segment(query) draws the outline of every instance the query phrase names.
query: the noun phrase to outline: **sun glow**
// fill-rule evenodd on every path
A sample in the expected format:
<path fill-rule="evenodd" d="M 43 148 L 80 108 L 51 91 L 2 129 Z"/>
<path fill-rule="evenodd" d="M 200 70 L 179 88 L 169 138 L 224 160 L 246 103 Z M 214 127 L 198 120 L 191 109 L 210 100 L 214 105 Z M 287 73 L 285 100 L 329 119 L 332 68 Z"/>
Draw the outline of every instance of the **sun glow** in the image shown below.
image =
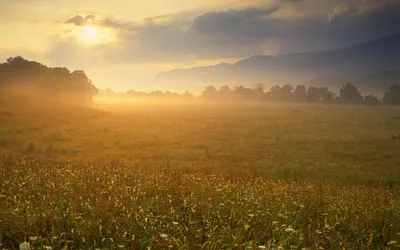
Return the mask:
<path fill-rule="evenodd" d="M 97 29 L 95 27 L 88 25 L 83 27 L 83 32 L 82 36 L 83 40 L 90 44 L 97 43 L 99 39 Z"/>
<path fill-rule="evenodd" d="M 94 25 L 87 25 L 82 27 L 78 27 L 75 31 L 75 35 L 78 40 L 83 43 L 89 45 L 103 44 L 112 42 L 116 40 L 116 38 L 115 31 L 112 30 L 107 28 L 92 26 Z"/>

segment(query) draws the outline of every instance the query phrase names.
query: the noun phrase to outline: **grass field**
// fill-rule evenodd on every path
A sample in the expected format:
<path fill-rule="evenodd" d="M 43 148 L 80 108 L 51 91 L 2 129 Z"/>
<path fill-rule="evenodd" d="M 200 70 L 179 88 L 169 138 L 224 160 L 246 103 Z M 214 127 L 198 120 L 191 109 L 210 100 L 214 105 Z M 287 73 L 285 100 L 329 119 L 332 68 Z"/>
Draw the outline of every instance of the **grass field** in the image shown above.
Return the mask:
<path fill-rule="evenodd" d="M 33 248 L 74 249 L 168 249 L 361 249 L 398 249 L 400 239 L 400 108 L 390 107 L 341 106 L 331 105 L 236 103 L 135 103 L 115 104 L 95 103 L 95 109 L 33 103 L 26 100 L 12 106 L 8 100 L 1 100 L 0 105 L 0 152 L 4 157 L 0 164 L 0 228 L 1 248 L 13 249 L 26 240 Z"/>

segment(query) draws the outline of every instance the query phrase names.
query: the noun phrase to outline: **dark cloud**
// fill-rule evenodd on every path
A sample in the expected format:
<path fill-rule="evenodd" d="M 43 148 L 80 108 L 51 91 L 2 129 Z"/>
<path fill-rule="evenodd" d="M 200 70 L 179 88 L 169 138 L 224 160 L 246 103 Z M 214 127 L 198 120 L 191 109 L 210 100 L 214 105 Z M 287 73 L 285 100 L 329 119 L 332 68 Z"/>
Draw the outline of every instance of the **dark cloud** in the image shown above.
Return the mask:
<path fill-rule="evenodd" d="M 348 7 L 334 14 L 330 20 L 329 27 L 326 31 L 326 37 L 329 39 L 333 39 L 342 44 L 348 43 L 352 44 L 381 37 L 400 33 L 400 1 L 380 1 L 365 1 L 362 5 L 355 9 L 349 8 Z"/>
<path fill-rule="evenodd" d="M 104 27 L 121 29 L 122 28 L 129 28 L 131 24 L 118 21 L 112 20 L 108 18 L 97 19 L 95 15 L 83 15 L 85 16 L 80 15 L 76 15 L 76 16 L 71 17 L 64 23 L 69 24 L 73 24 L 77 26 L 91 25 L 96 26 L 100 26 Z"/>
<path fill-rule="evenodd" d="M 321 17 L 311 15 L 303 18 L 276 18 L 275 14 L 281 11 L 283 7 L 278 5 L 266 8 L 255 8 L 231 10 L 219 12 L 208 12 L 189 19 L 175 16 L 163 16 L 146 19 L 142 25 L 134 25 L 127 23 L 117 22 L 111 19 L 97 19 L 93 16 L 78 16 L 71 18 L 66 22 L 78 25 L 83 25 L 92 22 L 101 26 L 119 28 L 118 39 L 118 46 L 114 46 L 102 54 L 114 62 L 124 62 L 184 61 L 188 59 L 202 59 L 237 58 L 266 53 L 281 53 L 306 52 L 339 48 L 393 34 L 400 33 L 400 1 L 396 0 L 377 1 L 369 0 L 358 4 L 338 5 Z M 286 1 L 295 4 L 307 3 L 311 0 Z"/>
<path fill-rule="evenodd" d="M 263 30 L 266 23 L 265 21 L 267 17 L 274 12 L 280 8 L 278 7 L 272 7 L 274 8 L 258 9 L 254 8 L 250 9 L 238 10 L 231 10 L 223 12 L 212 12 L 204 14 L 194 19 L 193 22 L 192 28 L 196 31 L 207 35 L 211 34 L 215 34 L 223 32 L 226 35 L 237 35 L 235 34 L 244 35 L 257 36 L 261 30 Z M 247 34 L 242 34 L 245 29 Z"/>

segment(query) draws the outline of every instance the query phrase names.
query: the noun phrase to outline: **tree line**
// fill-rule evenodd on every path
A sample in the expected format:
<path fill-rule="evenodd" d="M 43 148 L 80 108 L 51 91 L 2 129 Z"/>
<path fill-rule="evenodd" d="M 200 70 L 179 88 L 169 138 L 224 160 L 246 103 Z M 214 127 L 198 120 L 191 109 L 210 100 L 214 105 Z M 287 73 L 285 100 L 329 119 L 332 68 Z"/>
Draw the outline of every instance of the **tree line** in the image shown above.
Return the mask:
<path fill-rule="evenodd" d="M 80 70 L 70 71 L 69 69 L 60 67 L 51 68 L 38 62 L 25 60 L 25 59 L 19 56 L 10 58 L 4 63 L 0 64 L 0 89 L 4 91 L 22 92 L 26 94 L 37 95 L 44 98 L 58 99 L 56 100 L 64 99 L 70 102 L 81 103 L 86 103 L 91 102 L 93 97 L 98 91 L 87 76 L 84 71 Z"/>
<path fill-rule="evenodd" d="M 362 95 L 356 86 L 350 83 L 345 83 L 337 94 L 325 87 L 322 87 L 299 85 L 295 87 L 289 84 L 281 86 L 277 85 L 272 86 L 269 90 L 265 90 L 264 85 L 258 84 L 253 88 L 238 86 L 232 88 L 226 85 L 219 88 L 212 86 L 207 86 L 200 95 L 196 96 L 187 91 L 182 94 L 174 93 L 170 91 L 153 91 L 148 93 L 141 91 L 130 90 L 124 93 L 116 93 L 110 89 L 104 90 L 100 90 L 100 95 L 112 97 L 121 97 L 139 99 L 172 100 L 190 100 L 195 99 L 217 101 L 265 101 L 288 102 L 332 103 L 353 104 L 378 105 L 384 104 L 389 105 L 400 105 L 400 85 L 395 85 L 389 88 L 381 99 L 373 95 Z"/>
<path fill-rule="evenodd" d="M 311 86 L 307 88 L 305 85 L 298 85 L 295 87 L 289 84 L 281 86 L 277 85 L 272 86 L 267 92 L 262 84 L 258 84 L 253 88 L 249 88 L 241 86 L 234 87 L 233 89 L 226 85 L 218 89 L 213 86 L 208 86 L 202 93 L 200 97 L 201 98 L 209 100 L 236 100 L 259 101 L 278 101 L 289 102 L 338 103 L 355 104 L 378 105 L 382 104 L 393 105 L 400 105 L 400 85 L 393 85 L 385 92 L 383 98 L 381 99 L 373 95 L 362 95 L 356 86 L 350 83 L 345 83 L 337 94 L 325 87 L 321 87 Z"/>

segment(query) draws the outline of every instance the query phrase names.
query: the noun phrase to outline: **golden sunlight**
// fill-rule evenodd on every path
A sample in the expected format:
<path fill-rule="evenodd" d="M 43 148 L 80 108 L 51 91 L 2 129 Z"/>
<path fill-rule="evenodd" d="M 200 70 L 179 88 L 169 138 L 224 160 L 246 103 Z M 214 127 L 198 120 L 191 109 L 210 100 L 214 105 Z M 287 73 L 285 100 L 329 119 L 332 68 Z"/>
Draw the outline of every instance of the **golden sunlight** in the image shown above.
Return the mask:
<path fill-rule="evenodd" d="M 85 26 L 84 29 L 85 40 L 86 40 L 91 43 L 96 43 L 96 42 L 98 39 L 97 33 L 97 29 L 95 27 L 91 26 Z"/>
<path fill-rule="evenodd" d="M 75 31 L 75 37 L 81 42 L 88 45 L 94 45 L 108 43 L 112 42 L 116 40 L 116 36 L 114 31 L 110 29 L 106 28 L 93 26 L 91 25 L 87 25 L 82 27 L 78 27 Z"/>

